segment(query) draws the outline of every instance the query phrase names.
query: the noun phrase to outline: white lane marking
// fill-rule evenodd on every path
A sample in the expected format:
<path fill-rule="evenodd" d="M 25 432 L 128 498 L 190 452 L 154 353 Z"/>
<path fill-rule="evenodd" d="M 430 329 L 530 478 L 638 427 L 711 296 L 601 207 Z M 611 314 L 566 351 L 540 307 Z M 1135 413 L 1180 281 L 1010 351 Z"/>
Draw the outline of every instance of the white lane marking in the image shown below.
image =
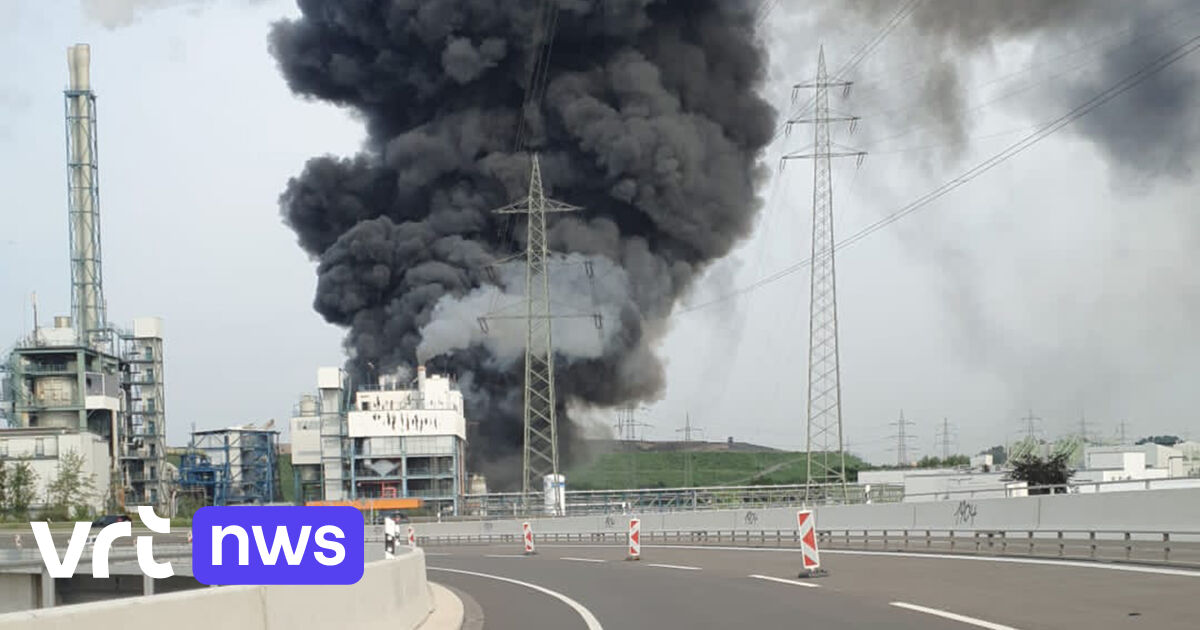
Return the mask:
<path fill-rule="evenodd" d="M 892 606 L 932 615 L 991 630 L 1017 630 L 1012 627 L 946 611 L 928 607 L 901 602 L 891 602 Z"/>
<path fill-rule="evenodd" d="M 747 576 L 751 578 L 775 582 L 792 585 L 813 588 L 820 588 L 820 585 L 801 581 L 756 574 Z"/>
<path fill-rule="evenodd" d="M 1200 578 L 1200 571 L 1129 564 L 1031 558 L 1001 557 L 907 552 L 836 550 L 822 549 L 821 554 L 861 555 L 912 558 L 923 558 L 1058 566 L 1174 576 Z M 751 547 L 684 545 L 669 544 L 655 547 L 659 550 L 681 549 L 698 550 L 771 552 L 800 553 L 800 549 Z M 602 548 L 612 549 L 613 545 L 543 545 L 547 547 Z"/>
<path fill-rule="evenodd" d="M 581 616 L 589 630 L 603 630 L 602 626 L 592 612 L 578 602 L 563 594 L 538 585 L 501 576 L 463 570 L 435 567 L 427 567 L 428 570 L 441 571 L 467 575 L 497 580 L 525 587 L 553 597 L 566 604 Z"/>
<path fill-rule="evenodd" d="M 694 571 L 699 571 L 702 569 L 698 567 L 680 565 L 662 564 L 649 563 L 644 566 L 681 570 Z"/>
<path fill-rule="evenodd" d="M 593 563 L 605 563 L 607 560 L 590 558 L 572 557 L 562 557 L 561 560 L 568 561 L 580 562 Z"/>
<path fill-rule="evenodd" d="M 519 558 L 523 559 L 528 556 L 517 554 L 487 554 L 483 557 L 492 558 Z"/>
<path fill-rule="evenodd" d="M 441 552 L 425 552 L 426 557 L 445 557 L 452 556 L 453 554 Z"/>

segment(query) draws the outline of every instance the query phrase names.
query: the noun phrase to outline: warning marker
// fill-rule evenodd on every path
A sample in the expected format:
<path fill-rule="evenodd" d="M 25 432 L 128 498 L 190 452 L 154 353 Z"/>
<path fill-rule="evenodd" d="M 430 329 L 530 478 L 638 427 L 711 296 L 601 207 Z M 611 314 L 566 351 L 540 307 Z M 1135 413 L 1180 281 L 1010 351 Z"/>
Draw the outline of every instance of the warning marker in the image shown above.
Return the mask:
<path fill-rule="evenodd" d="M 628 554 L 625 560 L 634 561 L 640 560 L 640 520 L 636 518 L 632 518 L 629 523 L 628 546 Z"/>
<path fill-rule="evenodd" d="M 529 522 L 523 522 L 522 524 L 524 544 L 524 554 L 528 556 L 536 554 L 532 529 Z"/>
<path fill-rule="evenodd" d="M 802 578 L 822 577 L 829 573 L 820 567 L 819 552 L 816 538 L 815 521 L 815 514 L 810 510 L 802 510 L 797 512 L 797 521 L 801 544 L 801 553 L 803 560 L 803 570 L 798 576 Z"/>
<path fill-rule="evenodd" d="M 407 539 L 409 547 L 415 549 L 417 545 L 414 526 L 407 526 Z"/>
<path fill-rule="evenodd" d="M 187 542 L 190 546 L 193 542 L 193 533 L 190 528 L 187 533 Z M 19 534 L 16 541 L 18 549 L 21 547 Z"/>

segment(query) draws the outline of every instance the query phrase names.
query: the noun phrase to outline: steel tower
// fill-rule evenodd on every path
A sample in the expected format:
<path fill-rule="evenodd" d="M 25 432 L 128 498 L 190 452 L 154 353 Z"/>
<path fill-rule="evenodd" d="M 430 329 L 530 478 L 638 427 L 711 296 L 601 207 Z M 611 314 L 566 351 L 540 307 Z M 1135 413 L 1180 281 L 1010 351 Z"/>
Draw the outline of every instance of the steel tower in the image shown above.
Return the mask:
<path fill-rule="evenodd" d="M 823 46 L 820 51 L 816 81 L 794 85 L 793 99 L 800 89 L 814 89 L 813 117 L 788 120 L 788 125 L 812 124 L 814 129 L 813 144 L 808 150 L 785 155 L 783 159 L 812 159 L 814 164 L 812 242 L 811 259 L 807 423 L 806 434 L 807 470 L 806 487 L 811 498 L 813 484 L 840 484 L 844 498 L 846 482 L 841 410 L 835 260 L 835 247 L 831 174 L 831 160 L 835 157 L 855 157 L 861 160 L 865 153 L 838 146 L 831 141 L 830 122 L 847 121 L 853 129 L 859 117 L 830 114 L 829 87 L 841 87 L 848 91 L 851 83 L 827 76 Z"/>
<path fill-rule="evenodd" d="M 96 97 L 90 86 L 89 68 L 90 50 L 87 44 L 79 44 L 68 48 L 69 86 L 65 93 L 68 181 L 68 198 L 72 295 L 72 314 L 80 345 L 97 348 L 108 338 L 102 285 L 96 123 Z"/>
<path fill-rule="evenodd" d="M 579 207 L 547 198 L 544 191 L 538 155 L 534 152 L 531 156 L 531 172 L 528 197 L 494 211 L 503 214 L 527 214 L 526 324 L 525 383 L 523 416 L 524 432 L 522 492 L 525 496 L 538 487 L 544 475 L 559 475 L 559 457 L 555 391 L 549 280 L 547 261 L 549 253 L 546 235 L 546 213 L 578 211 Z"/>

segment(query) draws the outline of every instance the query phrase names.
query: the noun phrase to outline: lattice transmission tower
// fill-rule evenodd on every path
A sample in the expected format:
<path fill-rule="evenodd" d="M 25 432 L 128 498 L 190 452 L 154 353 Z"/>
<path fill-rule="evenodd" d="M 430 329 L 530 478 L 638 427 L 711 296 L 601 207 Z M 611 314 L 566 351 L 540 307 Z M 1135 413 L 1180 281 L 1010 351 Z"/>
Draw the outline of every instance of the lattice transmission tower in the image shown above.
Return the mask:
<path fill-rule="evenodd" d="M 547 198 L 544 191 L 538 155 L 532 152 L 530 182 L 527 197 L 494 211 L 501 214 L 527 214 L 526 280 L 525 295 L 526 340 L 523 413 L 524 435 L 522 488 L 524 496 L 539 487 L 545 475 L 559 475 L 559 457 L 552 333 L 549 276 L 547 266 L 549 255 L 547 240 L 546 215 L 552 213 L 578 211 L 580 207 Z"/>
<path fill-rule="evenodd" d="M 859 117 L 831 113 L 829 102 L 829 88 L 841 87 L 847 94 L 852 82 L 828 76 L 822 46 L 815 81 L 797 84 L 793 90 L 793 102 L 801 89 L 815 89 L 811 117 L 794 118 L 788 121 L 788 130 L 795 124 L 811 124 L 814 130 L 813 145 L 807 149 L 785 155 L 782 160 L 812 159 L 814 164 L 812 241 L 811 262 L 807 418 L 806 439 L 807 461 L 807 488 L 810 494 L 814 484 L 840 484 L 844 497 L 846 482 L 841 402 L 836 287 L 833 198 L 831 160 L 836 157 L 855 157 L 860 163 L 866 153 L 837 145 L 831 141 L 830 122 L 847 122 L 853 132 Z"/>

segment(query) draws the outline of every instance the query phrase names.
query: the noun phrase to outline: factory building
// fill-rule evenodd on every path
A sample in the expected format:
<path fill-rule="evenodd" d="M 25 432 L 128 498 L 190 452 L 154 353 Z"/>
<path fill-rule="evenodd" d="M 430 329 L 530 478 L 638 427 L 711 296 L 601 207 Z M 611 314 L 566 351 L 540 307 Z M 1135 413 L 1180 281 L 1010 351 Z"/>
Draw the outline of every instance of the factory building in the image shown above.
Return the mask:
<path fill-rule="evenodd" d="M 439 512 L 458 513 L 465 488 L 466 421 L 462 394 L 447 375 L 427 375 L 424 366 L 419 366 L 416 378 L 406 382 L 395 376 L 382 376 L 376 384 L 359 387 L 350 397 L 344 372 L 335 368 L 322 368 L 318 373 L 319 395 L 302 397 L 291 425 L 293 467 L 298 496 L 302 501 L 361 500 L 416 498 Z"/>
<path fill-rule="evenodd" d="M 83 465 L 79 471 L 82 477 L 92 481 L 94 492 L 87 500 L 86 507 L 97 514 L 103 512 L 110 494 L 111 464 L 109 442 L 94 433 L 66 428 L 43 427 L 0 430 L 0 465 L 27 463 L 33 473 L 32 491 L 35 499 L 30 508 L 37 512 L 46 507 L 49 486 L 57 479 L 59 458 L 68 453 L 75 453 L 81 457 Z"/>
<path fill-rule="evenodd" d="M 260 429 L 252 426 L 245 426 L 216 430 L 194 431 L 187 451 L 181 455 L 179 471 L 180 493 L 194 496 L 198 505 L 226 505 L 271 503 L 281 498 L 278 462 L 278 432 L 268 427 Z"/>
<path fill-rule="evenodd" d="M 104 478 L 101 485 L 107 489 L 102 506 L 114 509 L 139 505 L 164 506 L 169 499 L 165 477 L 165 391 L 163 381 L 163 323 L 157 318 L 136 318 L 131 330 L 123 330 L 108 323 L 103 295 L 100 239 L 96 97 L 90 86 L 90 47 L 82 44 L 68 48 L 69 84 L 65 91 L 66 113 L 71 316 L 55 317 L 51 327 L 39 327 L 35 304 L 33 332 L 18 341 L 5 360 L 0 361 L 0 429 L 55 430 L 58 439 L 89 446 L 96 438 L 108 446 L 102 456 L 90 446 L 80 448 L 87 469 Z M 3 433 L 0 441 L 11 442 L 18 434 Z"/>

